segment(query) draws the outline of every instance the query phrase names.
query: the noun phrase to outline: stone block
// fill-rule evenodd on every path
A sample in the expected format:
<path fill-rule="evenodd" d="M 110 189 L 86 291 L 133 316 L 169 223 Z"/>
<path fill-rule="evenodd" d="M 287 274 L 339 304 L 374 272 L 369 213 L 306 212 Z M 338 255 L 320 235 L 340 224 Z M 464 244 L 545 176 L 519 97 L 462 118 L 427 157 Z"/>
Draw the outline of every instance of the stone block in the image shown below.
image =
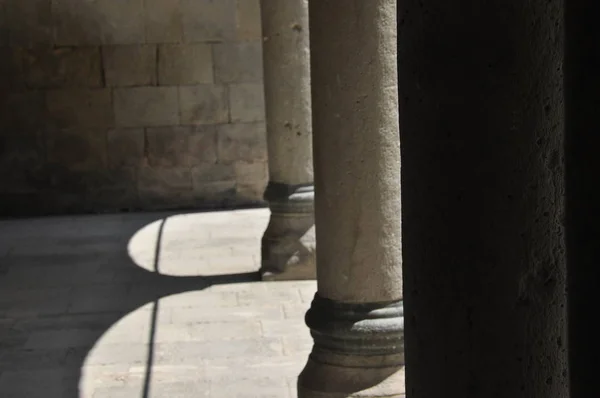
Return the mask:
<path fill-rule="evenodd" d="M 51 124 L 58 128 L 87 127 L 95 128 L 112 127 L 114 122 L 111 93 L 109 89 L 59 89 L 46 92 L 46 103 L 49 120 Z"/>
<path fill-rule="evenodd" d="M 16 181 L 12 178 L 16 177 L 18 181 L 28 179 L 28 173 L 19 175 L 18 171 L 23 171 L 28 170 L 33 172 L 44 165 L 46 158 L 44 136 L 41 132 L 35 131 L 30 132 L 16 132 L 9 134 L 4 134 L 0 135 L 0 168 L 7 171 L 8 176 L 2 176 L 2 185 L 7 183 L 6 177 L 11 177 L 13 185 Z"/>
<path fill-rule="evenodd" d="M 265 115 L 264 88 L 263 84 L 247 83 L 241 84 L 232 84 L 229 88 L 229 95 L 231 118 L 231 122 L 248 122 L 265 121 Z"/>
<path fill-rule="evenodd" d="M 213 65 L 211 47 L 207 44 L 168 44 L 159 46 L 158 77 L 160 85 L 187 85 L 213 82 Z"/>
<path fill-rule="evenodd" d="M 55 43 L 60 46 L 97 45 L 102 44 L 103 38 L 102 21 L 98 12 L 97 6 L 97 2 L 74 0 L 52 0 L 52 8 L 54 19 Z"/>
<path fill-rule="evenodd" d="M 13 0 L 2 2 L 5 8 L 6 17 L 6 21 L 5 29 L 8 30 L 10 43 L 15 46 L 30 48 L 30 47 L 45 46 L 50 47 L 53 43 L 53 26 L 51 0 L 25 0 L 17 1 Z"/>
<path fill-rule="evenodd" d="M 147 146 L 146 151 L 148 164 L 152 167 L 179 167 L 190 166 L 195 164 L 212 163 L 216 162 L 216 135 L 213 127 L 209 126 L 196 128 L 191 126 L 172 126 L 164 127 L 150 128 L 146 129 L 146 138 Z"/>
<path fill-rule="evenodd" d="M 46 136 L 48 161 L 72 172 L 94 170 L 106 166 L 106 132 L 102 129 L 71 129 L 69 130 L 61 130 L 47 131 Z"/>
<path fill-rule="evenodd" d="M 176 167 L 187 166 L 188 162 L 189 143 L 190 133 L 189 128 L 177 126 L 173 127 L 168 127 L 146 128 L 146 138 L 147 146 L 146 150 L 148 165 L 152 167 Z"/>
<path fill-rule="evenodd" d="M 233 40 L 236 35 L 236 15 L 235 11 L 236 7 L 235 0 L 180 0 L 180 4 L 182 16 L 184 40 L 186 42 L 215 42 Z"/>
<path fill-rule="evenodd" d="M 231 83 L 258 82 L 262 81 L 263 72 L 262 61 L 262 51 L 261 42 L 256 41 L 251 42 L 229 43 L 221 43 L 213 45 L 215 76 L 215 81 L 219 83 Z"/>
<path fill-rule="evenodd" d="M 149 207 L 178 206 L 191 204 L 192 200 L 192 183 L 191 172 L 189 168 L 158 168 L 144 167 L 139 170 L 138 189 L 141 203 Z"/>
<path fill-rule="evenodd" d="M 226 87 L 219 85 L 198 85 L 196 86 L 183 86 L 179 88 L 179 95 L 181 111 L 181 124 L 195 125 L 228 123 L 229 118 L 229 111 L 227 93 Z"/>
<path fill-rule="evenodd" d="M 250 162 L 243 161 L 239 161 L 234 164 L 236 179 L 237 183 L 242 183 L 263 182 L 268 179 L 268 163 L 264 161 Z"/>
<path fill-rule="evenodd" d="M 15 47 L 4 47 L 0 46 L 0 58 L 3 62 L 0 62 L 0 88 L 5 92 L 4 96 L 10 91 L 18 91 L 26 89 L 25 80 L 24 56 L 26 52 L 23 48 Z"/>
<path fill-rule="evenodd" d="M 192 168 L 192 178 L 194 187 L 199 188 L 207 183 L 224 182 L 235 182 L 236 175 L 235 174 L 235 170 L 232 164 L 226 164 L 216 163 L 214 164 L 205 164 L 196 166 Z"/>
<path fill-rule="evenodd" d="M 47 124 L 46 113 L 45 96 L 42 91 L 37 91 L 31 90 L 29 91 L 7 92 L 0 96 L 0 135 L 11 134 L 20 134 L 34 132 L 41 130 Z"/>
<path fill-rule="evenodd" d="M 120 45 L 118 46 L 107 46 L 102 49 L 105 77 L 107 86 L 151 86 L 157 84 L 157 48 L 153 45 Z"/>
<path fill-rule="evenodd" d="M 261 14 L 260 5 L 260 0 L 237 0 L 236 18 L 237 38 L 241 40 L 260 40 L 262 37 Z"/>
<path fill-rule="evenodd" d="M 111 0 L 96 0 L 94 4 L 101 22 L 102 36 L 102 42 L 105 44 L 134 44 L 143 43 L 145 39 L 144 7 L 143 0 L 121 0 L 117 1 Z"/>
<path fill-rule="evenodd" d="M 107 153 L 108 165 L 111 167 L 134 166 L 138 166 L 142 163 L 144 156 L 144 130 L 141 128 L 125 128 L 121 129 L 112 129 L 107 132 Z"/>
<path fill-rule="evenodd" d="M 183 31 L 181 7 L 180 0 L 145 0 L 145 5 L 144 9 L 145 17 L 146 39 L 147 43 L 179 43 L 183 41 Z"/>
<path fill-rule="evenodd" d="M 264 161 L 267 159 L 266 144 L 266 132 L 264 123 L 246 123 L 244 124 L 236 124 L 220 125 L 217 130 L 218 150 L 218 157 L 220 162 L 253 161 Z"/>
<path fill-rule="evenodd" d="M 114 89 L 114 101 L 116 125 L 121 127 L 157 126 L 172 125 L 179 125 L 179 116 L 178 95 L 176 87 L 137 87 L 133 88 Z"/>
<path fill-rule="evenodd" d="M 22 63 L 25 81 L 28 87 L 33 88 L 90 87 L 102 87 L 102 65 L 100 51 L 95 47 L 63 47 L 61 48 L 44 48 L 22 52 Z"/>
<path fill-rule="evenodd" d="M 263 197 L 267 185 L 267 181 L 262 182 L 258 181 L 259 182 L 241 183 L 236 184 L 236 194 L 239 199 L 244 202 L 248 202 L 253 204 L 257 204 L 266 205 L 266 202 Z"/>
<path fill-rule="evenodd" d="M 189 162 L 190 166 L 208 164 L 214 164 L 217 160 L 217 145 L 216 130 L 214 126 L 195 126 L 190 128 L 190 135 L 188 151 L 189 155 Z"/>
<path fill-rule="evenodd" d="M 7 6 L 4 2 L 0 4 L 0 47 L 7 47 L 9 44 L 9 28 L 8 23 L 9 19 L 7 13 Z"/>
<path fill-rule="evenodd" d="M 232 164 L 220 164 L 205 164 L 196 166 L 192 168 L 192 178 L 193 190 L 196 197 L 208 200 L 215 200 L 233 198 L 235 195 L 235 189 L 236 183 L 234 170 Z"/>
<path fill-rule="evenodd" d="M 136 44 L 145 42 L 145 29 L 143 7 L 143 0 L 123 0 L 117 1 L 109 0 L 82 1 L 78 0 L 52 0 L 56 34 L 56 44 L 68 46 L 79 45 L 120 44 Z"/>

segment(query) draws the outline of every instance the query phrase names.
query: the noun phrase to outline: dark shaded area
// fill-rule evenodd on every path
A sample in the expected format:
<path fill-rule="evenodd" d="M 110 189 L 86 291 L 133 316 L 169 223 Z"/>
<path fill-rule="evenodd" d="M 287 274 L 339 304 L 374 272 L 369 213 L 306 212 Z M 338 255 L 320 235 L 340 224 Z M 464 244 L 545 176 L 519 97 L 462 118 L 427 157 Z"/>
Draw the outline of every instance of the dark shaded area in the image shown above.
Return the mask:
<path fill-rule="evenodd" d="M 207 209 L 262 203 L 253 191 L 262 182 L 244 181 L 240 185 L 234 162 L 216 162 L 218 136 L 213 126 L 180 126 L 177 86 L 157 87 L 157 44 L 145 45 L 143 0 L 123 1 L 5 0 L 0 3 L 0 216 L 57 214 L 202 208 Z M 148 78 L 119 64 L 111 66 L 115 50 L 130 51 L 131 64 L 153 71 Z M 117 87 L 110 80 L 110 73 L 128 78 Z M 131 114 L 135 122 L 119 120 L 119 112 Z M 250 178 L 259 178 L 249 172 Z M 237 150 L 234 142 L 231 150 Z M 139 54 L 150 54 L 144 58 Z"/>
<path fill-rule="evenodd" d="M 571 398 L 582 398 L 600 396 L 600 385 L 598 381 L 597 364 L 600 357 L 600 323 L 598 319 L 600 299 L 600 188 L 599 180 L 600 164 L 600 119 L 598 115 L 600 108 L 600 26 L 598 22 L 600 7 L 598 2 L 585 0 L 581 1 L 565 1 L 566 33 L 565 63 L 566 121 L 566 182 L 567 198 L 566 207 L 568 298 L 569 371 Z"/>
<path fill-rule="evenodd" d="M 565 315 L 564 181 L 563 158 L 563 2 L 556 0 L 511 1 L 495 0 L 482 2 L 434 0 L 430 1 L 407 0 L 398 3 L 398 47 L 400 112 L 402 152 L 403 238 L 407 396 L 415 398 L 453 396 L 469 398 L 490 397 L 563 397 L 567 395 Z"/>
<path fill-rule="evenodd" d="M 117 214 L 104 223 L 88 216 L 89 230 L 77 237 L 65 232 L 63 218 L 47 218 L 34 221 L 39 224 L 39 230 L 32 233 L 40 237 L 38 244 L 44 245 L 47 240 L 63 252 L 28 254 L 23 245 L 11 249 L 7 255 L 0 258 L 0 382 L 0 397 L 46 397 L 79 398 L 78 386 L 84 361 L 100 337 L 121 319 L 145 304 L 154 303 L 153 310 L 148 313 L 151 324 L 151 341 L 156 332 L 156 317 L 161 298 L 179 293 L 201 290 L 214 285 L 258 281 L 260 275 L 256 272 L 224 275 L 181 277 L 162 275 L 157 262 L 153 271 L 148 271 L 133 263 L 127 252 L 127 246 L 131 237 L 143 227 L 158 220 L 165 221 L 170 214 L 126 215 L 128 222 L 123 222 Z M 150 391 L 154 348 L 151 343 L 148 348 L 143 398 L 148 398 Z M 37 347 L 28 346 L 32 333 L 49 332 L 48 341 L 36 341 Z M 20 372 L 18 380 L 2 378 L 14 372 Z M 156 244 L 156 258 L 160 257 L 160 237 Z M 28 239 L 30 245 L 36 245 L 34 239 Z M 30 228 L 36 224 L 20 223 Z"/>

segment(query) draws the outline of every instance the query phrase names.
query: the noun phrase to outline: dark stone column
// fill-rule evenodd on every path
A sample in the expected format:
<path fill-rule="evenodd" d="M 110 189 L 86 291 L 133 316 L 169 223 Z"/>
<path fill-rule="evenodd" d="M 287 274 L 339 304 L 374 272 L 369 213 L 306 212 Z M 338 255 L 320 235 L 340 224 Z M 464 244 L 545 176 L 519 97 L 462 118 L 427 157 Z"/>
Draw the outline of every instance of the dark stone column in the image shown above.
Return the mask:
<path fill-rule="evenodd" d="M 262 17 L 265 99 L 270 182 L 264 195 L 271 209 L 271 218 L 262 240 L 262 261 L 261 273 L 264 280 L 315 279 L 314 203 L 310 86 L 310 62 L 307 0 L 261 0 L 261 13 Z"/>
<path fill-rule="evenodd" d="M 566 221 L 568 264 L 568 317 L 570 393 L 572 398 L 600 397 L 600 383 L 598 379 L 598 361 L 600 357 L 600 325 L 598 321 L 600 294 L 600 88 L 600 27 L 598 19 L 600 12 L 600 4 L 596 1 L 565 1 L 566 39 L 565 70 L 566 130 L 565 154 L 567 182 Z"/>
<path fill-rule="evenodd" d="M 565 315 L 565 255 L 563 215 L 564 200 L 562 60 L 563 19 L 562 0 L 427 1 L 409 0 L 398 2 L 400 128 L 402 144 L 403 217 L 403 252 L 406 325 L 406 395 L 413 398 L 448 397 L 531 397 L 548 398 L 567 397 Z"/>
<path fill-rule="evenodd" d="M 404 391 L 404 378 L 400 203 L 400 148 L 398 123 L 396 48 L 396 0 L 349 1 L 345 0 L 319 0 L 310 2 L 311 58 L 316 202 L 315 206 L 316 226 L 318 291 L 306 316 L 314 341 L 314 347 L 305 368 L 299 378 L 298 390 L 300 398 L 359 397 L 401 397 Z"/>

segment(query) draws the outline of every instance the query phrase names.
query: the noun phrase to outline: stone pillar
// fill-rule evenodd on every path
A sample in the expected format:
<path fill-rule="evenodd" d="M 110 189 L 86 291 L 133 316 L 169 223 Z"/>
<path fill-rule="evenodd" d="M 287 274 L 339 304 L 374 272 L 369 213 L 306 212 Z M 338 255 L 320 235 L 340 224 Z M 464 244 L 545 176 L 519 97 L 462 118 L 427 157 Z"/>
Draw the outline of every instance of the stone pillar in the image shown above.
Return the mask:
<path fill-rule="evenodd" d="M 315 279 L 314 202 L 310 87 L 310 62 L 307 0 L 261 0 L 263 39 L 264 79 L 268 153 L 269 159 L 269 183 L 264 195 L 271 209 L 271 218 L 262 240 L 261 275 L 266 280 Z"/>
<path fill-rule="evenodd" d="M 461 397 L 564 398 L 568 397 L 566 375 L 564 202 L 562 60 L 563 16 L 561 0 L 493 0 L 484 2 L 435 0 L 428 1 L 408 0 L 398 3 L 400 129 L 402 142 L 404 305 L 406 315 L 406 389 L 408 397 Z"/>
<path fill-rule="evenodd" d="M 600 325 L 597 321 L 599 311 L 600 285 L 600 186 L 599 182 L 600 166 L 600 135 L 600 119 L 597 114 L 600 107 L 600 28 L 598 24 L 599 2 L 589 0 L 573 2 L 565 1 L 566 49 L 564 66 L 565 74 L 566 135 L 565 140 L 566 184 L 566 223 L 568 275 L 568 315 L 570 398 L 599 397 L 600 393 L 597 362 L 600 355 Z"/>
<path fill-rule="evenodd" d="M 298 390 L 300 398 L 353 397 L 403 397 L 403 333 L 400 204 L 400 145 L 398 127 L 396 47 L 396 0 L 347 1 L 343 0 L 310 1 L 311 60 L 315 168 L 317 256 L 318 291 L 306 316 L 314 341 L 314 346 L 305 368 L 299 377 Z"/>

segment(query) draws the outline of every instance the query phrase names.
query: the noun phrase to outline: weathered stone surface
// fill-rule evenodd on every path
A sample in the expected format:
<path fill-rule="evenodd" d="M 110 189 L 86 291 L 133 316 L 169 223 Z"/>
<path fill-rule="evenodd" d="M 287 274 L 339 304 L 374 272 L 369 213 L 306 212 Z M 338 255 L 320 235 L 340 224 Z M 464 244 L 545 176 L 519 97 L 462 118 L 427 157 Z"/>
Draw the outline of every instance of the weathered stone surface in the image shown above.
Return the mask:
<path fill-rule="evenodd" d="M 258 40 L 262 38 L 261 23 L 261 19 L 260 0 L 237 0 L 236 18 L 237 26 L 237 38 L 241 40 Z"/>
<path fill-rule="evenodd" d="M 150 128 L 146 129 L 146 137 L 147 147 L 146 149 L 148 164 L 153 167 L 180 167 L 206 163 L 211 164 L 216 161 L 216 138 L 214 130 L 210 125 L 205 128 L 187 127 L 168 127 Z"/>
<path fill-rule="evenodd" d="M 29 88 L 87 87 L 92 88 L 102 86 L 102 63 L 99 49 L 94 47 L 76 47 L 74 48 L 44 48 L 20 52 L 21 59 L 25 82 Z"/>
<path fill-rule="evenodd" d="M 75 0 L 52 0 L 52 11 L 54 18 L 55 44 L 62 46 L 93 45 L 98 45 L 103 43 L 103 23 L 101 20 L 96 7 L 96 2 L 86 2 Z"/>
<path fill-rule="evenodd" d="M 184 38 L 185 42 L 203 42 L 226 41 L 235 39 L 236 27 L 235 0 L 221 0 L 217 1 L 209 0 L 180 0 L 180 7 L 182 15 Z"/>
<path fill-rule="evenodd" d="M 113 93 L 116 123 L 117 127 L 131 127 L 150 126 L 175 125 L 179 123 L 179 112 L 177 88 L 171 87 L 136 87 L 134 88 L 123 88 L 115 89 Z"/>
<path fill-rule="evenodd" d="M 144 130 L 141 128 L 125 128 L 121 129 L 112 129 L 107 132 L 107 157 L 109 166 L 113 167 L 132 166 L 137 166 L 141 165 L 144 155 Z"/>
<path fill-rule="evenodd" d="M 60 45 L 87 45 L 110 44 L 140 44 L 145 42 L 145 32 L 143 6 L 143 0 L 125 0 L 117 2 L 110 0 L 99 0 L 92 2 L 83 2 L 75 0 L 52 0 L 54 17 L 56 24 L 56 42 Z"/>
<path fill-rule="evenodd" d="M 72 130 L 62 130 L 48 131 L 46 135 L 48 162 L 59 165 L 66 170 L 73 171 L 83 171 L 101 168 L 106 165 L 106 131 L 94 129 L 76 129 Z"/>
<path fill-rule="evenodd" d="M 228 103 L 227 90 L 225 86 L 217 85 L 198 85 L 196 86 L 183 86 L 179 88 L 179 95 L 181 110 L 181 123 L 192 125 L 215 124 L 227 123 L 229 119 L 229 108 Z"/>
<path fill-rule="evenodd" d="M 569 252 L 588 257 L 595 270 L 597 254 L 575 247 L 565 249 L 565 232 L 569 236 L 569 226 L 578 227 L 563 214 L 571 202 L 587 222 L 594 219 L 584 201 L 597 199 L 597 185 L 594 181 L 580 198 L 568 196 L 570 179 L 564 176 L 563 150 L 593 143 L 586 138 L 597 122 L 594 110 L 589 121 L 574 116 L 580 109 L 596 109 L 587 96 L 577 96 L 576 107 L 564 109 L 564 83 L 579 80 L 584 87 L 598 87 L 595 70 L 588 58 L 596 40 L 589 25 L 567 20 L 567 25 L 582 35 L 564 53 L 564 6 L 573 2 L 533 1 L 524 9 L 519 1 L 482 4 L 480 10 L 461 12 L 470 3 L 435 1 L 427 3 L 428 19 L 438 23 L 416 23 L 415 13 L 424 12 L 418 2 L 398 2 L 398 50 L 403 209 L 402 220 L 406 326 L 407 389 L 412 396 L 444 396 L 451 388 L 456 396 L 577 397 L 568 391 L 570 373 L 565 310 Z M 565 120 L 583 128 L 582 140 L 575 139 L 572 146 L 565 142 Z M 575 168 L 574 185 L 587 180 L 581 172 L 594 168 L 582 151 L 572 165 L 586 164 L 583 169 Z M 569 49 L 580 56 L 593 73 L 577 76 L 583 70 L 569 69 Z M 581 238 L 570 236 L 589 248 L 590 229 L 585 228 Z M 587 9 L 578 4 L 573 7 L 574 16 Z M 583 338 L 584 351 L 590 350 Z M 562 76 L 568 70 L 573 76 Z"/>
<path fill-rule="evenodd" d="M 153 45 L 120 45 L 118 46 L 104 46 L 102 50 L 105 78 L 107 86 L 151 86 L 157 84 L 157 48 Z"/>
<path fill-rule="evenodd" d="M 62 89 L 60 90 L 51 90 L 46 93 L 46 101 L 48 116 L 52 124 L 59 128 L 72 128 L 76 127 L 89 128 L 113 127 L 114 123 L 114 118 L 111 94 L 110 89 Z"/>
<path fill-rule="evenodd" d="M 160 45 L 158 48 L 159 53 L 158 62 L 159 85 L 189 85 L 213 82 L 213 65 L 211 48 L 209 44 L 171 44 L 167 45 Z"/>
<path fill-rule="evenodd" d="M 50 46 L 53 42 L 53 24 L 51 4 L 51 0 L 28 0 L 26 1 L 4 1 L 3 5 L 6 16 L 3 26 L 8 32 L 11 45 L 26 47 Z"/>
<path fill-rule="evenodd" d="M 103 35 L 102 40 L 104 44 L 139 44 L 145 41 L 144 12 L 143 11 L 144 7 L 143 0 L 121 0 L 117 2 L 110 0 L 98 0 L 93 3 L 96 8 L 96 12 L 101 24 L 102 33 Z"/>
<path fill-rule="evenodd" d="M 250 162 L 242 161 L 237 161 L 234 166 L 235 170 L 236 181 L 242 183 L 263 182 L 268 179 L 268 166 L 267 162 L 263 161 Z"/>
<path fill-rule="evenodd" d="M 249 122 L 264 121 L 265 115 L 264 89 L 263 84 L 245 83 L 243 84 L 233 84 L 229 86 L 229 97 L 231 118 L 231 122 Z"/>
<path fill-rule="evenodd" d="M 183 41 L 183 30 L 181 6 L 181 0 L 172 0 L 168 1 L 160 0 L 145 0 L 144 6 L 146 33 L 146 41 L 150 43 L 178 43 Z"/>
<path fill-rule="evenodd" d="M 217 126 L 218 155 L 219 161 L 225 162 L 266 160 L 267 156 L 266 149 L 266 136 L 264 123 L 245 123 L 243 124 L 230 124 Z"/>
<path fill-rule="evenodd" d="M 260 4 L 258 0 L 173 0 L 93 0 L 8 0 L 0 3 L 0 139 L 2 154 L 0 168 L 3 214 L 87 211 L 103 211 L 144 207 L 137 197 L 140 176 L 135 169 L 153 164 L 153 168 L 188 168 L 216 163 L 219 144 L 214 125 L 264 120 L 261 114 Z M 190 198 L 201 207 L 204 198 L 227 197 L 231 203 L 253 203 L 265 181 L 239 182 L 232 180 L 195 185 Z M 145 140 L 145 128 L 178 129 L 185 125 L 187 144 L 167 141 Z M 255 156 L 242 144 L 230 149 L 227 162 L 232 165 L 239 161 L 234 154 L 247 152 L 242 161 L 255 162 Z M 160 206 L 183 206 L 181 195 L 175 193 L 172 204 L 164 192 Z M 78 147 L 89 156 L 89 163 L 64 149 Z M 266 155 L 263 149 L 255 153 L 264 163 Z M 215 68 L 214 53 L 222 59 L 219 68 Z M 100 147 L 90 153 L 89 142 Z M 102 165 L 98 163 L 99 153 L 104 153 Z M 224 79 L 217 83 L 217 69 Z M 114 173 L 112 182 L 107 173 Z M 172 155 L 176 148 L 180 156 Z M 93 131 L 97 138 L 88 137 Z"/>
<path fill-rule="evenodd" d="M 189 127 L 159 127 L 146 129 L 146 138 L 147 146 L 146 150 L 148 165 L 154 168 L 167 167 L 178 167 L 187 165 L 187 159 L 189 144 Z"/>
<path fill-rule="evenodd" d="M 19 134 L 38 131 L 43 131 L 43 127 L 47 122 L 47 111 L 44 91 L 23 91 L 7 92 L 0 96 L 0 126 L 2 126 L 0 134 Z"/>
<path fill-rule="evenodd" d="M 261 42 L 257 41 L 250 42 L 228 43 L 213 44 L 215 76 L 215 82 L 227 83 L 260 82 L 262 79 L 262 59 Z"/>
<path fill-rule="evenodd" d="M 144 167 L 139 170 L 138 189 L 141 201 L 151 207 L 156 206 L 163 206 L 170 203 L 178 206 L 191 204 L 192 192 L 192 180 L 189 168 L 158 168 Z"/>
<path fill-rule="evenodd" d="M 188 150 L 188 160 L 190 165 L 194 165 L 211 164 L 217 162 L 217 141 L 216 130 L 214 126 L 194 126 L 190 128 L 190 134 Z"/>

